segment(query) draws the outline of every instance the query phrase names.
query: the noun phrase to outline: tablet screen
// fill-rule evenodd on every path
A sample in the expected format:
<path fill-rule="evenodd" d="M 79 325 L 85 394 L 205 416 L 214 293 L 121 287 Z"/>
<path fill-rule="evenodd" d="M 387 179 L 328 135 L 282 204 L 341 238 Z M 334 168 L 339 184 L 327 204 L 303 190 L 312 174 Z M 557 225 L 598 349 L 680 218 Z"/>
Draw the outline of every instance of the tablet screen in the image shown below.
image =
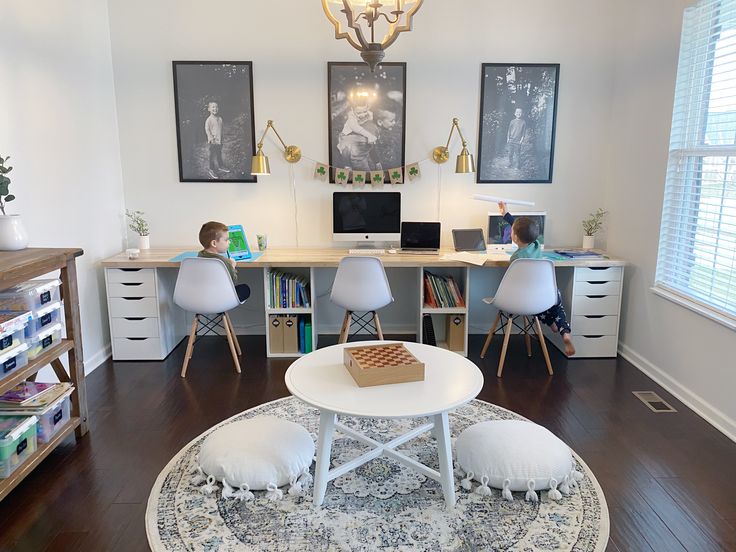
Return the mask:
<path fill-rule="evenodd" d="M 486 251 L 486 247 L 482 229 L 478 228 L 474 229 L 452 229 L 454 246 L 456 251 Z"/>

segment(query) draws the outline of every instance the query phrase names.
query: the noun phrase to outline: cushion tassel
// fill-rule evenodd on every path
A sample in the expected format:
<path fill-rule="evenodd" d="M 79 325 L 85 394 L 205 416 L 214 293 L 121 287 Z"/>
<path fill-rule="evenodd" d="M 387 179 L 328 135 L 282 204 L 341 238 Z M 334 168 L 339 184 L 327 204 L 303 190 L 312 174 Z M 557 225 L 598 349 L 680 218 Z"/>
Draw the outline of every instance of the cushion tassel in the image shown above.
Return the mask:
<path fill-rule="evenodd" d="M 537 503 L 539 499 L 537 494 L 534 489 L 535 489 L 535 482 L 532 478 L 528 482 L 527 487 L 528 489 L 525 496 L 525 500 Z"/>
<path fill-rule="evenodd" d="M 249 501 L 255 498 L 253 493 L 249 491 L 249 486 L 246 484 L 240 486 L 239 490 L 234 493 L 233 497 L 238 500 L 242 502 L 243 501 Z"/>
<path fill-rule="evenodd" d="M 234 498 L 235 493 L 235 489 L 228 484 L 225 478 L 223 478 L 222 483 L 223 486 L 222 495 L 223 498 Z"/>
<path fill-rule="evenodd" d="M 472 488 L 472 480 L 474 476 L 473 472 L 469 472 L 466 474 L 466 478 L 461 481 L 461 487 L 466 490 L 470 491 Z"/>
<path fill-rule="evenodd" d="M 294 496 L 299 496 L 303 494 L 302 484 L 295 475 L 290 480 L 290 487 L 288 490 L 288 494 Z"/>
<path fill-rule="evenodd" d="M 195 486 L 199 486 L 200 485 L 206 481 L 206 478 L 201 468 L 202 467 L 197 467 L 194 473 L 195 473 L 191 480 L 191 484 Z"/>
<path fill-rule="evenodd" d="M 492 491 L 488 485 L 489 479 L 487 476 L 481 476 L 481 485 L 476 488 L 474 492 L 482 496 L 492 496 Z"/>
<path fill-rule="evenodd" d="M 274 501 L 283 499 L 283 492 L 273 483 L 269 483 L 267 486 L 266 498 Z"/>
<path fill-rule="evenodd" d="M 583 473 L 580 472 L 580 471 L 573 469 L 572 472 L 575 481 L 582 481 L 584 477 Z"/>
<path fill-rule="evenodd" d="M 569 495 L 571 492 L 569 484 L 569 475 L 565 475 L 563 482 L 559 485 L 559 489 L 563 495 Z"/>
<path fill-rule="evenodd" d="M 550 488 L 548 492 L 548 497 L 553 500 L 561 500 L 562 496 L 561 492 L 557 489 L 558 481 L 554 478 L 550 478 L 549 485 Z"/>
<path fill-rule="evenodd" d="M 215 484 L 216 480 L 215 476 L 209 475 L 206 480 L 206 484 L 200 488 L 201 492 L 205 494 L 210 494 L 219 489 L 219 487 Z"/>
<path fill-rule="evenodd" d="M 510 490 L 510 479 L 505 479 L 503 482 L 502 496 L 505 500 L 509 501 L 513 501 L 513 496 Z"/>

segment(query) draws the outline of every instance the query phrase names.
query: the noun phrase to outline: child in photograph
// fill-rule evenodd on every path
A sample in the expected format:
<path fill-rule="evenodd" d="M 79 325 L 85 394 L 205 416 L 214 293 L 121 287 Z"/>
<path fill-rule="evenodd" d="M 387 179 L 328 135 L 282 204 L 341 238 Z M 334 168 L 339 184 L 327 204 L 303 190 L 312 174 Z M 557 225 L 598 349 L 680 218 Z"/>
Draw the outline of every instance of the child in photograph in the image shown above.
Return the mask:
<path fill-rule="evenodd" d="M 539 225 L 534 219 L 527 217 L 513 217 L 508 211 L 505 202 L 499 202 L 498 207 L 502 216 L 511 226 L 511 240 L 519 247 L 511 256 L 511 262 L 519 258 L 542 258 L 542 252 L 541 245 L 538 240 L 539 232 Z M 564 343 L 566 356 L 575 355 L 575 349 L 571 337 L 571 329 L 562 302 L 561 294 L 558 288 L 558 299 L 556 304 L 546 311 L 536 315 L 540 320 L 551 328 L 553 332 L 559 333 Z"/>
<path fill-rule="evenodd" d="M 222 256 L 227 254 L 230 243 L 229 233 L 227 225 L 213 220 L 202 225 L 199 234 L 199 241 L 203 248 L 202 250 L 198 252 L 198 257 L 213 258 L 220 260 L 226 266 L 235 286 L 236 293 L 241 302 L 245 301 L 250 295 L 250 287 L 246 284 L 237 284 L 238 278 L 236 267 L 236 261 L 231 258 Z"/>
<path fill-rule="evenodd" d="M 227 173 L 231 172 L 223 165 L 222 154 L 222 142 L 223 122 L 222 117 L 218 115 L 219 111 L 219 104 L 213 101 L 208 103 L 208 112 L 210 113 L 205 122 L 205 130 L 207 137 L 209 152 L 209 168 L 208 173 L 211 178 L 219 179 L 217 172 Z"/>
<path fill-rule="evenodd" d="M 520 108 L 516 108 L 514 114 L 515 118 L 509 124 L 507 135 L 508 159 L 508 164 L 509 168 L 521 169 L 521 147 L 524 141 L 527 127 L 526 121 L 522 117 L 524 111 Z"/>

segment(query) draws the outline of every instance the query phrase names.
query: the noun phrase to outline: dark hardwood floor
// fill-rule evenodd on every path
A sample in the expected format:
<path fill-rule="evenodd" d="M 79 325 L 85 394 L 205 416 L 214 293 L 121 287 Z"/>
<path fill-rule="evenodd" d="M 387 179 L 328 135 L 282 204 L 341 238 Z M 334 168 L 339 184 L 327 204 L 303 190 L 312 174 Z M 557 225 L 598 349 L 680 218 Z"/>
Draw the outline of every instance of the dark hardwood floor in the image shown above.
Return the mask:
<path fill-rule="evenodd" d="M 736 444 L 731 442 L 623 359 L 568 361 L 551 346 L 555 377 L 548 378 L 537 347 L 531 360 L 526 359 L 524 340 L 513 338 L 503 379 L 495 378 L 500 337 L 485 360 L 478 359 L 483 336 L 470 336 L 471 359 L 481 367 L 487 380 L 479 398 L 513 410 L 543 425 L 570 444 L 595 473 L 605 493 L 611 517 L 610 551 L 699 551 L 736 550 Z M 76 443 L 71 439 L 51 454 L 19 487 L 0 503 L 0 550 L 34 551 L 135 551 L 148 549 L 143 519 L 149 491 L 160 470 L 181 447 L 212 425 L 243 410 L 288 394 L 283 377 L 291 361 L 265 358 L 263 337 L 239 336 L 244 351 L 242 376 L 235 375 L 225 340 L 212 337 L 199 342 L 185 381 L 178 376 L 185 346 L 181 345 L 163 362 L 105 362 L 86 379 L 90 413 L 90 434 Z M 655 415 L 630 393 L 639 390 L 656 390 L 679 412 Z M 321 339 L 321 345 L 335 341 L 328 336 Z"/>

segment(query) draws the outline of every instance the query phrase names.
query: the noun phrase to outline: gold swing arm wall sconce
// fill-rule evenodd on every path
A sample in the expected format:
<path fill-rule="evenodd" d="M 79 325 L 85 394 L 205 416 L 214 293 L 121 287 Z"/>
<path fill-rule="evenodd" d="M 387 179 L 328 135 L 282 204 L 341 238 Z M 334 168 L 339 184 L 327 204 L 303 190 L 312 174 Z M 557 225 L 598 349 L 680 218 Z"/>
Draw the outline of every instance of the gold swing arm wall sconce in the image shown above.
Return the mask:
<path fill-rule="evenodd" d="M 456 128 L 462 142 L 462 148 L 461 153 L 457 156 L 455 173 L 471 173 L 476 171 L 473 155 L 468 152 L 467 143 L 460 129 L 458 118 L 453 118 L 452 127 L 445 146 L 438 146 L 433 150 L 432 155 L 434 161 L 439 164 L 443 164 L 449 160 L 449 147 L 453 132 Z"/>
<path fill-rule="evenodd" d="M 411 30 L 413 16 L 421 6 L 424 0 L 322 0 L 322 7 L 327 17 L 334 26 L 336 39 L 346 39 L 355 49 L 359 51 L 362 58 L 369 66 L 372 73 L 384 57 L 386 49 L 395 42 L 400 33 Z M 387 27 L 386 34 L 380 39 L 376 40 L 376 25 L 383 18 Z"/>
<path fill-rule="evenodd" d="M 260 140 L 257 145 L 257 153 L 252 157 L 251 170 L 251 175 L 270 175 L 270 167 L 268 157 L 264 154 L 262 150 L 264 139 L 269 130 L 273 130 L 284 149 L 284 158 L 290 163 L 297 163 L 301 158 L 301 152 L 300 148 L 294 145 L 287 146 L 275 128 L 272 120 L 268 120 L 266 128 L 262 135 Z"/>

